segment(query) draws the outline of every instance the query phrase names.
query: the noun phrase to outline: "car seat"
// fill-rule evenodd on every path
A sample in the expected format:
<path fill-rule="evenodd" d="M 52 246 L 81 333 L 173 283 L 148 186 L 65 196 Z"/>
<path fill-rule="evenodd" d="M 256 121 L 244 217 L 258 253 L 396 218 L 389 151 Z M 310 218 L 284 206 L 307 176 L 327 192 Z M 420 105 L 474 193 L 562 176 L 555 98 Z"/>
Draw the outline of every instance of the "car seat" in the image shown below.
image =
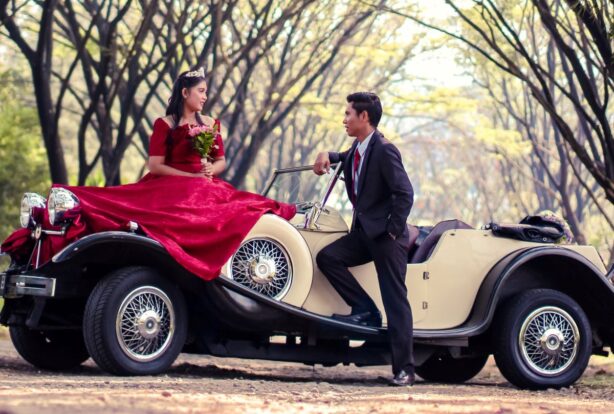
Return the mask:
<path fill-rule="evenodd" d="M 452 220 L 448 220 L 437 223 L 419 246 L 414 250 L 413 255 L 410 248 L 410 254 L 408 258 L 408 263 L 420 263 L 426 261 L 430 256 L 440 238 L 445 231 L 456 229 L 472 229 L 471 226 L 459 220 L 454 219 Z"/>
<path fill-rule="evenodd" d="M 409 235 L 408 254 L 408 256 L 414 253 L 417 247 L 416 242 L 420 234 L 420 230 L 419 228 L 408 223 L 407 226 L 408 231 Z"/>

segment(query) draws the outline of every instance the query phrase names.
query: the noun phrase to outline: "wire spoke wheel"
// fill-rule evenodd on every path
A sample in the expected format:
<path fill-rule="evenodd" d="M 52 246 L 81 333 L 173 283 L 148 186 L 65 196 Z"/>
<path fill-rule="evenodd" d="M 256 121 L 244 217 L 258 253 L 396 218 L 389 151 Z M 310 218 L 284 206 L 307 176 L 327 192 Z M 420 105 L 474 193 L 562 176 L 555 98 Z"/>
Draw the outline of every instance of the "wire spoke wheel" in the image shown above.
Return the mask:
<path fill-rule="evenodd" d="M 292 266 L 287 252 L 280 244 L 273 240 L 264 238 L 250 239 L 242 244 L 231 259 L 229 277 L 239 283 L 251 289 L 274 299 L 281 299 L 289 290 L 292 280 Z"/>
<path fill-rule="evenodd" d="M 151 361 L 166 350 L 173 338 L 175 326 L 175 315 L 172 303 L 166 293 L 154 286 L 142 286 L 134 290 L 127 295 L 120 306 L 116 322 L 116 334 L 121 349 L 130 359 L 140 362 Z"/>
<path fill-rule="evenodd" d="M 518 341 L 522 356 L 529 368 L 536 373 L 545 376 L 554 376 L 566 370 L 575 361 L 578 351 L 578 345 L 580 341 L 580 335 L 578 327 L 573 318 L 561 308 L 550 306 L 538 308 L 526 317 L 519 332 Z"/>

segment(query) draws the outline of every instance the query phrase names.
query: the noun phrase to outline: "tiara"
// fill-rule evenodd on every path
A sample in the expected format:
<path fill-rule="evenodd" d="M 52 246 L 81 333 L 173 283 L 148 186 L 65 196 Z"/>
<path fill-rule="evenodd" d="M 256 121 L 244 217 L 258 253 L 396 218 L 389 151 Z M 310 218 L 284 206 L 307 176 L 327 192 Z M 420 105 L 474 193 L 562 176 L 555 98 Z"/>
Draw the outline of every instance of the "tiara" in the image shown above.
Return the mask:
<path fill-rule="evenodd" d="M 188 72 L 183 76 L 188 78 L 191 77 L 200 77 L 204 78 L 205 76 L 204 68 L 202 67 L 201 67 L 197 70 Z"/>

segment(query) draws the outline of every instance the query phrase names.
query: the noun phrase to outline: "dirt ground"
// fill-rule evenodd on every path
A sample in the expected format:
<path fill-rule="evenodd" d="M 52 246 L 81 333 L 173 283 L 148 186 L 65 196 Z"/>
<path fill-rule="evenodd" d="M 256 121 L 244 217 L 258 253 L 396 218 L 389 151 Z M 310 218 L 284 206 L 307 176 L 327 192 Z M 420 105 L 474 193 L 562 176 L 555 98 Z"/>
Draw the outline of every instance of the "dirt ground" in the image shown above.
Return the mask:
<path fill-rule="evenodd" d="M 389 367 L 358 368 L 354 366 L 312 367 L 299 364 L 182 355 L 166 375 L 147 377 L 114 377 L 101 372 L 90 359 L 78 370 L 60 374 L 39 371 L 21 360 L 4 332 L 0 332 L 0 414 L 17 413 L 201 413 L 425 413 L 457 412 L 462 413 L 614 413 L 614 358 L 593 357 L 587 371 L 576 385 L 567 389 L 535 392 L 517 390 L 508 384 L 491 361 L 479 375 L 465 385 L 444 385 L 419 382 L 413 387 L 396 388 L 388 387 L 381 377 L 389 377 Z"/>

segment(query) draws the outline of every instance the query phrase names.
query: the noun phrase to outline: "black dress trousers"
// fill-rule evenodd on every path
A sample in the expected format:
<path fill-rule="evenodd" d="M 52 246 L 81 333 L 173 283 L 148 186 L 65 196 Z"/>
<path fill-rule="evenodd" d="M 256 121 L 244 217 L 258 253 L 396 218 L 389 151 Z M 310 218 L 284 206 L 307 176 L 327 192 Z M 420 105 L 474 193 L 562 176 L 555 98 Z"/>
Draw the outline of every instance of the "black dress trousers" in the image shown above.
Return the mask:
<path fill-rule="evenodd" d="M 391 349 L 393 375 L 403 370 L 407 373 L 414 373 L 413 344 L 413 318 L 407 295 L 405 280 L 407 265 L 407 251 L 408 235 L 406 231 L 395 241 L 387 233 L 374 239 L 368 238 L 358 224 L 351 232 L 322 249 L 316 257 L 317 264 L 334 288 L 352 309 L 353 314 L 378 310 L 375 304 L 349 271 L 348 268 L 374 261 L 388 324 L 388 333 Z"/>

